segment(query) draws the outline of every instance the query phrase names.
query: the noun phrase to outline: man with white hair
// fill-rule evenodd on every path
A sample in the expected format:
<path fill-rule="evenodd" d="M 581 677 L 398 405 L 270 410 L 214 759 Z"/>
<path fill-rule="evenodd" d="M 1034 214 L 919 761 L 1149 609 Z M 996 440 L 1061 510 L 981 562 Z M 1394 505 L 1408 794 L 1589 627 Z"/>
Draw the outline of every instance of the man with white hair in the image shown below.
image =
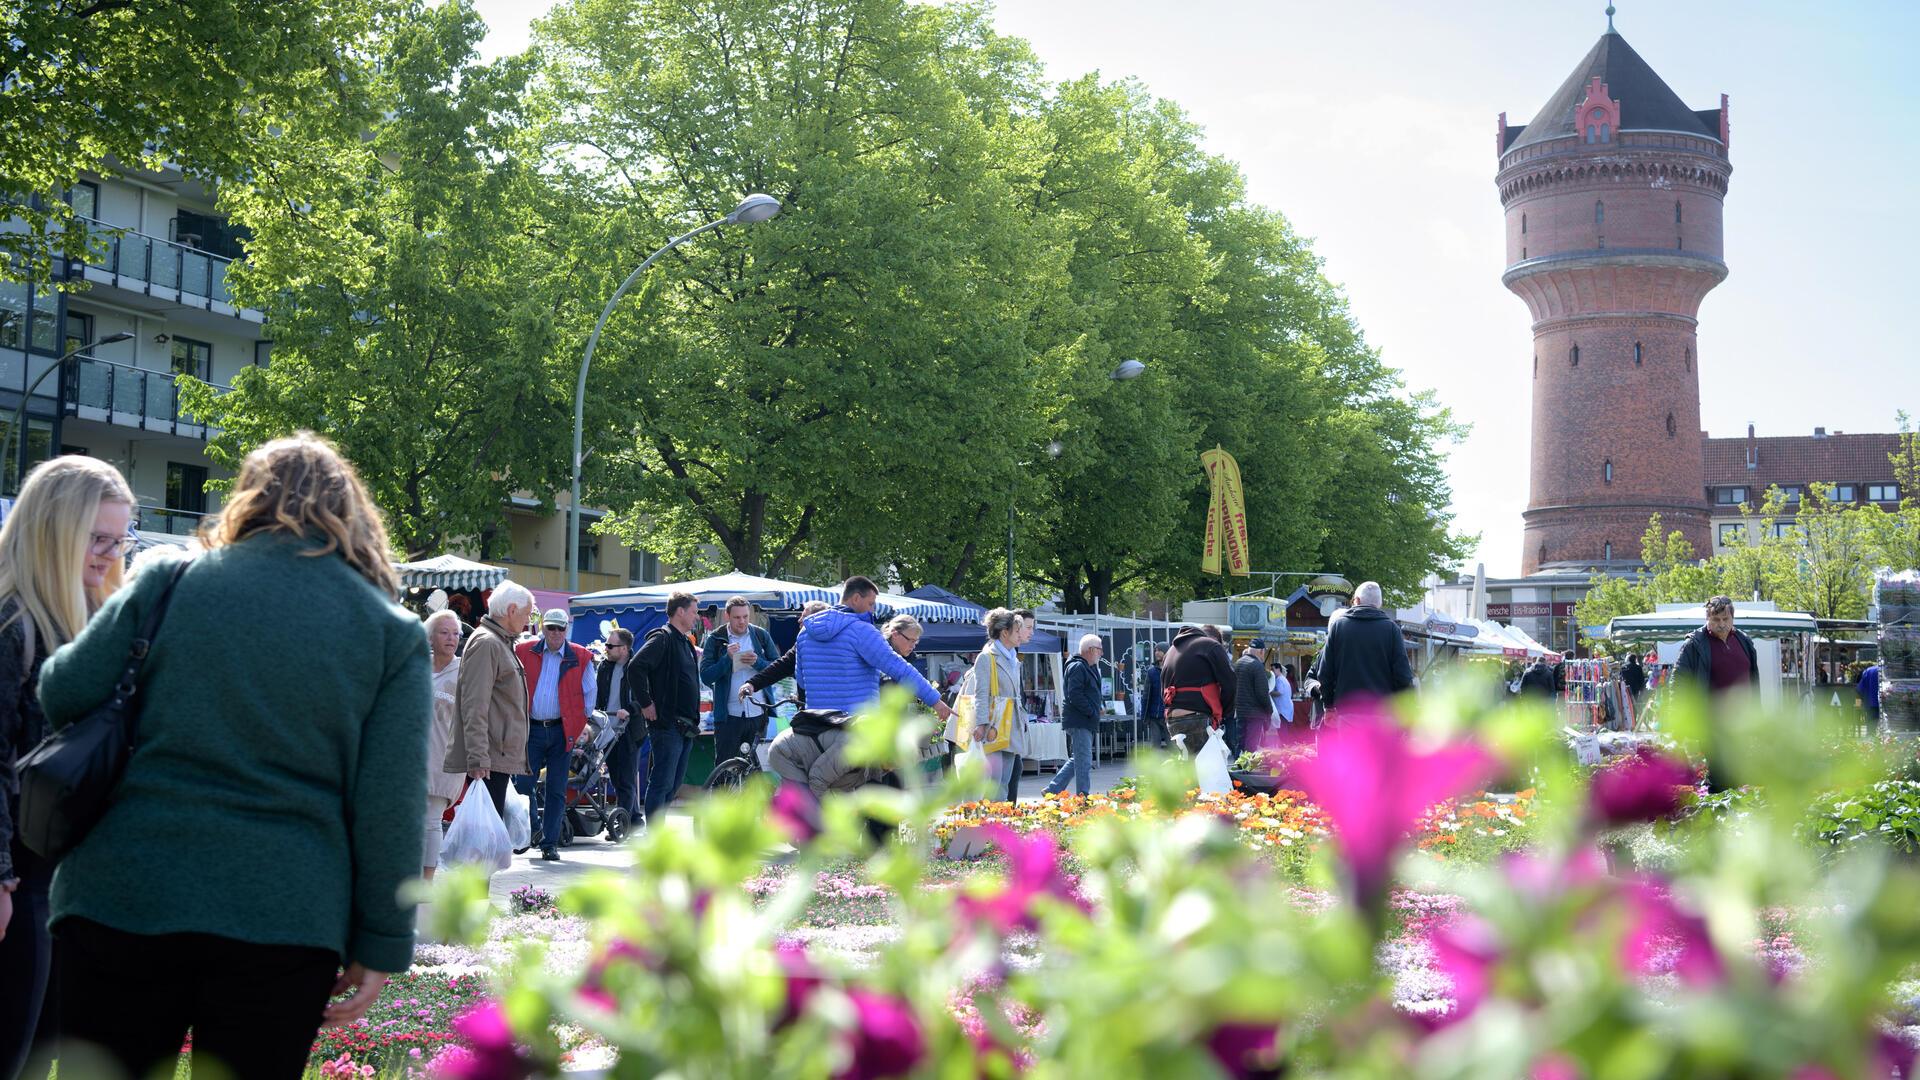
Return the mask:
<path fill-rule="evenodd" d="M 1100 636 L 1090 633 L 1080 638 L 1078 654 L 1069 660 L 1065 668 L 1062 718 L 1068 741 L 1069 756 L 1045 790 L 1046 795 L 1057 794 L 1064 790 L 1071 777 L 1077 795 L 1090 795 L 1090 775 L 1094 738 L 1098 726 L 1101 701 L 1101 685 L 1096 667 L 1104 650 Z"/>
<path fill-rule="evenodd" d="M 503 814 L 505 796 L 511 777 L 526 772 L 529 723 L 527 688 L 523 669 L 514 651 L 514 644 L 527 624 L 535 601 L 529 589 L 509 580 L 493 588 L 488 600 L 488 613 L 479 620 L 464 649 L 455 692 L 455 721 L 443 767 L 446 772 L 461 773 L 483 783 L 497 810 Z"/>
<path fill-rule="evenodd" d="M 1368 580 L 1355 589 L 1352 606 L 1334 615 L 1328 628 L 1326 644 L 1316 664 L 1324 707 L 1331 713 L 1341 698 L 1385 697 L 1413 686 L 1413 675 L 1400 629 L 1384 609 L 1382 591 L 1378 583 Z"/>

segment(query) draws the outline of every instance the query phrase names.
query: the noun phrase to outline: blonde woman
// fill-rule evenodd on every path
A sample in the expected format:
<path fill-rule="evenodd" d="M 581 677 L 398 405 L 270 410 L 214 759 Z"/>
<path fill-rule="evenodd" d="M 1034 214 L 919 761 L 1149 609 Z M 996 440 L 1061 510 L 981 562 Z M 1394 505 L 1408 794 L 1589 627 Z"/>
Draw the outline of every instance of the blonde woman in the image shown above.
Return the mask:
<path fill-rule="evenodd" d="M 13 829 L 19 803 L 14 763 L 47 734 L 47 724 L 34 691 L 34 681 L 47 655 L 79 634 L 91 616 L 120 585 L 134 498 L 124 478 L 108 464 L 86 457 L 64 456 L 41 463 L 30 472 L 0 532 L 0 759 L 5 798 L 0 799 L 0 1080 L 10 1080 L 20 1072 L 30 1048 L 52 1034 L 42 1020 L 56 1011 L 44 1008 L 52 944 L 47 925 L 53 867 L 17 843 Z"/>
<path fill-rule="evenodd" d="M 447 751 L 456 719 L 456 693 L 460 659 L 457 653 L 464 629 L 457 615 L 449 609 L 442 609 L 429 614 L 424 621 L 431 656 L 433 700 L 431 725 L 428 734 L 427 808 L 422 837 L 422 864 L 424 877 L 431 881 L 436 870 L 443 834 L 442 825 L 445 812 L 461 795 L 464 785 L 463 776 L 444 771 L 440 765 Z"/>
<path fill-rule="evenodd" d="M 882 629 L 882 635 L 889 645 L 901 658 L 910 659 L 923 633 L 923 627 L 914 616 L 906 614 L 898 614 L 889 619 Z"/>
<path fill-rule="evenodd" d="M 52 928 L 61 953 L 62 1065 L 91 1046 L 112 1059 L 75 1070 L 83 1075 L 169 1071 L 189 1028 L 196 1074 L 210 1058 L 229 1074 L 246 1077 L 299 1077 L 319 1026 L 347 1024 L 367 1012 L 391 973 L 411 964 L 414 910 L 399 894 L 422 870 L 420 818 L 427 794 L 426 718 L 433 714 L 428 646 L 419 621 L 395 603 L 396 582 L 385 527 L 358 475 L 329 443 L 306 433 L 264 444 L 245 459 L 221 514 L 202 530 L 205 549 L 181 576 L 146 660 L 138 742 L 105 816 L 63 860 L 52 891 Z M 169 575 L 149 570 L 109 599 L 79 637 L 47 659 L 38 685 L 48 720 L 55 729 L 80 718 L 110 695 L 120 662 Z"/>
<path fill-rule="evenodd" d="M 995 721 L 1012 723 L 1011 741 L 1005 749 L 987 754 L 990 777 L 1004 785 L 1018 760 L 1026 755 L 1026 713 L 1020 702 L 1020 670 L 1017 650 L 1024 628 L 1018 614 L 1005 608 L 996 608 L 987 612 L 982 619 L 988 639 L 975 660 L 972 673 L 975 723 L 973 738 L 984 744 L 994 742 L 1002 735 Z"/>

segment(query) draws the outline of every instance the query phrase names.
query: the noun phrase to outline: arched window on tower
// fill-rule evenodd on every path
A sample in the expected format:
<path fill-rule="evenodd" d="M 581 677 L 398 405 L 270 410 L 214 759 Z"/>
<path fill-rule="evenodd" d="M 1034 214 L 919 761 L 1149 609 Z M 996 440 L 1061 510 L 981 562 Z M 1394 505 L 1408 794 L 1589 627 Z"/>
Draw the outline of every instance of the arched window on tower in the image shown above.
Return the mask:
<path fill-rule="evenodd" d="M 1533 358 L 1533 377 L 1537 380 L 1538 372 L 1538 357 L 1536 353 Z"/>
<path fill-rule="evenodd" d="M 1527 234 L 1527 215 L 1523 211 L 1522 220 L 1522 227 L 1521 231 L 1523 236 Z"/>
<path fill-rule="evenodd" d="M 1692 372 L 1692 360 L 1690 346 L 1684 350 L 1684 367 L 1686 371 Z"/>
<path fill-rule="evenodd" d="M 1604 215 L 1604 202 L 1597 200 L 1595 205 L 1594 220 L 1596 226 L 1604 225 L 1605 220 Z"/>
<path fill-rule="evenodd" d="M 1543 541 L 1538 547 L 1537 560 L 1537 564 L 1545 564 L 1547 557 L 1547 548 Z"/>
<path fill-rule="evenodd" d="M 1603 482 L 1607 484 L 1611 484 L 1613 480 L 1613 466 L 1611 460 L 1607 459 L 1604 463 L 1603 468 Z"/>
<path fill-rule="evenodd" d="M 1677 432 L 1677 427 L 1674 415 L 1670 411 L 1666 418 L 1666 430 L 1669 438 L 1675 437 Z"/>
<path fill-rule="evenodd" d="M 1642 366 L 1643 358 L 1643 348 L 1641 342 L 1635 342 L 1633 349 L 1633 355 L 1635 366 Z"/>
<path fill-rule="evenodd" d="M 1613 558 L 1612 547 L 1611 541 L 1604 543 L 1603 552 L 1603 559 L 1610 562 Z"/>
<path fill-rule="evenodd" d="M 1570 347 L 1569 356 L 1570 362 L 1570 366 L 1577 367 L 1580 359 L 1580 351 L 1577 344 Z"/>
<path fill-rule="evenodd" d="M 1683 224 L 1682 217 L 1682 204 L 1679 200 L 1675 202 L 1675 225 Z"/>

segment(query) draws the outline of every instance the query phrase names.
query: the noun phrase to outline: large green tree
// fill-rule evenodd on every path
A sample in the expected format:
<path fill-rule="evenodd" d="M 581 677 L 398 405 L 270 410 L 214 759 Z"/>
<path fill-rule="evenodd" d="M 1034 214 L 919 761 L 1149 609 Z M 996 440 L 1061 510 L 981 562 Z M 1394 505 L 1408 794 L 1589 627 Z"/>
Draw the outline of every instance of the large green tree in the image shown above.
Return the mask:
<path fill-rule="evenodd" d="M 951 523 L 955 504 L 1005 478 L 1007 452 L 1032 426 L 1021 319 L 1050 269 L 1049 254 L 1023 226 L 1010 177 L 1031 147 L 1019 100 L 1032 63 L 1024 51 L 994 37 L 981 11 L 880 0 L 574 0 L 538 24 L 540 130 L 555 171 L 590 221 L 574 231 L 587 296 L 601 297 L 661 239 L 723 213 L 749 190 L 774 194 L 786 211 L 770 224 L 709 237 L 680 250 L 609 323 L 592 371 L 589 475 L 594 499 L 632 508 L 615 520 L 626 537 L 683 562 L 709 542 L 741 570 L 792 573 L 806 557 L 873 567 L 885 558 L 888 535 L 926 536 Z"/>
<path fill-rule="evenodd" d="M 270 366 L 242 371 L 229 394 L 216 397 L 204 387 L 191 396 L 191 408 L 223 429 L 209 442 L 209 457 L 232 466 L 255 444 L 297 428 L 314 428 L 334 439 L 357 465 L 387 517 L 395 541 L 412 557 L 431 553 L 449 541 L 477 539 L 500 524 L 507 495 L 517 489 L 547 494 L 565 483 L 571 367 L 555 352 L 554 323 L 566 281 L 539 208 L 550 197 L 513 143 L 524 73 L 518 61 L 476 64 L 474 48 L 485 30 L 468 2 L 419 7 L 380 41 L 370 91 L 384 114 L 355 145 L 334 145 L 325 169 L 340 182 L 315 192 L 315 203 L 291 208 L 264 189 L 235 198 L 236 214 L 254 230 L 240 290 L 269 311 Z M 284 136 L 324 148 L 323 134 L 294 126 Z"/>
<path fill-rule="evenodd" d="M 0 276 L 48 281 L 53 257 L 85 258 L 86 235 L 72 226 L 72 210 L 62 197 L 85 173 L 121 166 L 173 166 L 210 185 L 241 181 L 274 191 L 289 203 L 304 201 L 306 185 L 317 178 L 317 160 L 285 136 L 291 122 L 310 132 L 324 122 L 330 143 L 350 141 L 370 116 L 366 46 L 401 9 L 389 0 L 90 0 L 12 0 L 0 9 L 0 197 L 18 228 L 0 233 Z"/>

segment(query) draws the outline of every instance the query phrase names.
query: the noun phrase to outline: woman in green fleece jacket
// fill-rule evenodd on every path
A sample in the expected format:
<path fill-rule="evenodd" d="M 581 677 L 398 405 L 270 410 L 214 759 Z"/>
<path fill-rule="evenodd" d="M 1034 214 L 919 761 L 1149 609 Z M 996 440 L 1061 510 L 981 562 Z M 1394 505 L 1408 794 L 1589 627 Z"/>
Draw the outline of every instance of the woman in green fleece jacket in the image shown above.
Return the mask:
<path fill-rule="evenodd" d="M 241 1077 L 299 1077 L 318 1027 L 357 1020 L 377 997 L 387 975 L 411 964 L 414 912 L 398 891 L 420 873 L 428 727 L 432 713 L 428 649 L 418 621 L 394 603 L 396 584 L 382 520 L 353 469 L 328 443 L 304 433 L 264 445 L 246 458 L 224 511 L 205 531 L 207 549 L 181 576 L 142 672 L 142 703 L 136 747 L 106 815 L 57 870 L 52 887 L 52 926 L 61 958 L 62 1074 L 91 1075 L 85 1056 L 91 1043 L 133 1077 L 169 1064 L 191 1027 L 194 1051 Z M 51 725 L 75 722 L 108 696 L 137 628 L 170 577 L 163 565 L 149 568 L 111 598 L 78 637 L 46 660 L 38 686 Z"/>

